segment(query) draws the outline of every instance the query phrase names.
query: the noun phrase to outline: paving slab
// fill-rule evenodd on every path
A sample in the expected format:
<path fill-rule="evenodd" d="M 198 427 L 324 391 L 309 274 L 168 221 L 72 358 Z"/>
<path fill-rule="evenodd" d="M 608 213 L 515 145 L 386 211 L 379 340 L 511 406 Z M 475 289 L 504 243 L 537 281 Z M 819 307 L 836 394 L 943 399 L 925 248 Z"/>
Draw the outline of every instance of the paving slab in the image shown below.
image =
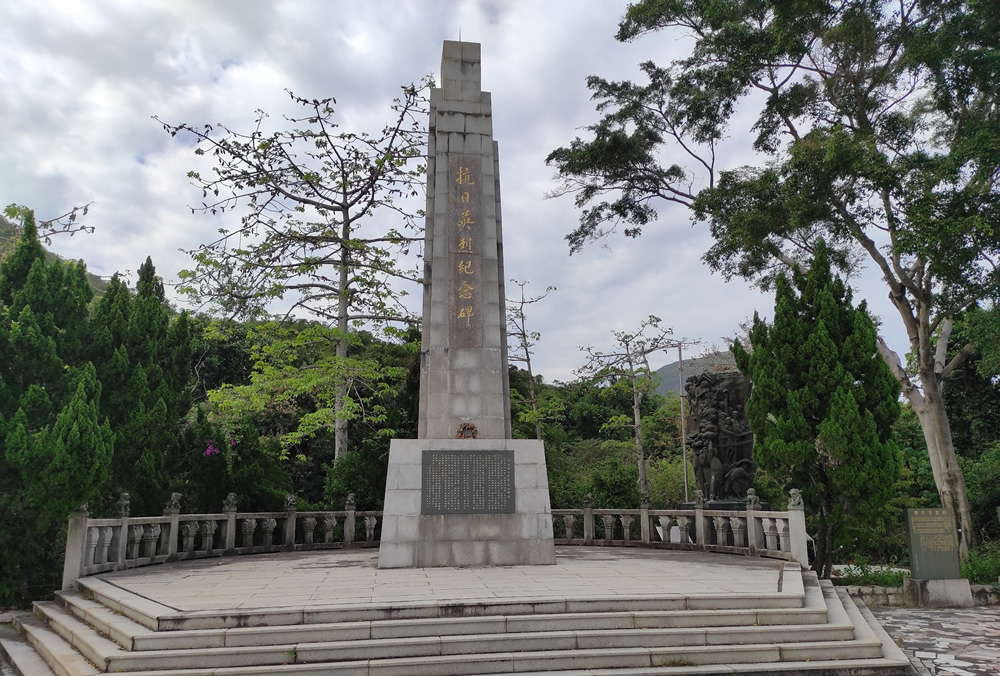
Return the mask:
<path fill-rule="evenodd" d="M 881 607 L 870 609 L 883 627 L 908 656 L 917 676 L 1000 676 L 1000 607 L 980 607 L 968 609 L 920 609 Z"/>
<path fill-rule="evenodd" d="M 396 603 L 435 600 L 558 598 L 585 596 L 589 598 L 626 597 L 702 596 L 725 598 L 766 594 L 792 601 L 803 594 L 801 584 L 787 584 L 797 577 L 786 574 L 784 588 L 778 593 L 779 561 L 773 560 L 682 551 L 675 552 L 593 547 L 557 547 L 557 565 L 529 566 L 407 569 L 377 569 L 377 550 L 346 550 L 269 554 L 189 561 L 104 574 L 97 577 L 109 584 L 177 612 L 319 606 L 338 604 Z"/>

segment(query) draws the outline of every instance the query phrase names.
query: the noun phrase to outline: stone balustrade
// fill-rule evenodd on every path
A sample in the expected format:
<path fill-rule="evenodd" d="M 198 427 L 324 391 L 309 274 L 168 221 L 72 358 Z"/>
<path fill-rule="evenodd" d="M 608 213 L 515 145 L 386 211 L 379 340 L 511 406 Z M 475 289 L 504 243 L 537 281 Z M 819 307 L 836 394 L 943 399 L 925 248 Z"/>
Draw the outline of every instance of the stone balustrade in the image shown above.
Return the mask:
<path fill-rule="evenodd" d="M 696 504 L 694 509 L 654 510 L 643 507 L 639 509 L 596 509 L 588 505 L 581 509 L 553 509 L 553 529 L 556 545 L 634 546 L 731 553 L 753 556 L 764 556 L 796 561 L 808 568 L 807 536 L 803 506 L 797 504 L 793 494 L 792 504 L 786 512 L 760 510 L 751 504 L 745 511 L 712 510 Z"/>
<path fill-rule="evenodd" d="M 70 516 L 62 588 L 69 589 L 78 578 L 100 573 L 187 559 L 270 552 L 379 546 L 382 511 L 356 511 L 353 500 L 349 500 L 344 510 L 299 512 L 291 495 L 283 512 L 238 512 L 233 495 L 227 499 L 221 514 L 181 514 L 176 493 L 162 516 L 129 517 L 127 497 L 123 497 L 117 518 L 90 519 L 85 507 Z M 804 511 L 794 498 L 787 512 L 763 511 L 750 505 L 745 511 L 710 510 L 698 505 L 693 509 L 659 510 L 644 508 L 628 510 L 596 509 L 587 503 L 582 509 L 552 509 L 555 545 L 631 546 L 720 552 L 795 560 L 808 567 L 807 540 Z"/>
<path fill-rule="evenodd" d="M 162 516 L 130 517 L 126 506 L 116 518 L 92 519 L 84 507 L 70 515 L 62 588 L 69 589 L 78 578 L 100 573 L 180 560 L 267 552 L 378 546 L 382 512 L 378 511 L 358 511 L 351 500 L 342 511 L 297 511 L 294 499 L 289 499 L 283 512 L 241 512 L 236 509 L 234 495 L 227 499 L 223 512 L 214 514 L 181 514 L 176 495 Z"/>

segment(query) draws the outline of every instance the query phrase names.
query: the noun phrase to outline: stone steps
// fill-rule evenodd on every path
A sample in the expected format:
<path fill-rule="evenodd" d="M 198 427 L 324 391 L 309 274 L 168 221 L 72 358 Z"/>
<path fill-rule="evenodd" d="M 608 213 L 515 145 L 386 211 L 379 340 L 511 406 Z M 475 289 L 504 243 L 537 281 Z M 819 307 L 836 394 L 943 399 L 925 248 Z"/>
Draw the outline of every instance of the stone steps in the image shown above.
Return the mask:
<path fill-rule="evenodd" d="M 802 589 L 781 599 L 763 593 L 760 608 L 749 608 L 746 596 L 540 598 L 438 603 L 432 602 L 211 612 L 182 613 L 95 578 L 80 580 L 82 593 L 60 592 L 55 603 L 36 603 L 34 617 L 23 617 L 17 626 L 48 666 L 36 673 L 78 676 L 108 672 L 150 676 L 266 674 L 363 674 L 367 676 L 510 673 L 579 676 L 586 674 L 693 674 L 726 673 L 877 674 L 887 676 L 908 674 L 909 663 L 871 616 L 844 592 L 806 572 L 787 580 Z"/>

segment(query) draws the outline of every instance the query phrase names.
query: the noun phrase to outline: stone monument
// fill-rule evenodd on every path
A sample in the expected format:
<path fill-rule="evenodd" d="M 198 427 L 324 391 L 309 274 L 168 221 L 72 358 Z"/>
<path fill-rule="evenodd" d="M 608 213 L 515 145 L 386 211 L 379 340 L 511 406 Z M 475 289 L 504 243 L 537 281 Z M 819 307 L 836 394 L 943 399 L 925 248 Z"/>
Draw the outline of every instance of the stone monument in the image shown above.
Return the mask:
<path fill-rule="evenodd" d="M 958 541 L 954 515 L 950 510 L 939 508 L 906 509 L 907 537 L 910 554 L 911 577 L 904 580 L 903 595 L 908 605 L 918 607 L 972 607 L 973 600 L 968 580 L 961 577 L 958 549 Z"/>
<path fill-rule="evenodd" d="M 552 525 L 543 443 L 537 440 L 511 440 L 498 153 L 492 134 L 491 94 L 481 90 L 480 44 L 444 41 L 440 88 L 431 89 L 429 131 L 422 341 L 418 439 L 391 441 L 379 559 L 379 568 L 486 565 L 555 564 Z"/>
<path fill-rule="evenodd" d="M 750 381 L 739 371 L 714 372 L 707 372 L 688 378 L 685 385 L 689 407 L 687 422 L 690 433 L 688 439 L 694 455 L 694 466 L 697 488 L 714 508 L 726 508 L 720 503 L 745 502 L 748 489 L 752 487 L 757 464 L 752 460 L 753 438 L 744 410 L 750 393 Z"/>

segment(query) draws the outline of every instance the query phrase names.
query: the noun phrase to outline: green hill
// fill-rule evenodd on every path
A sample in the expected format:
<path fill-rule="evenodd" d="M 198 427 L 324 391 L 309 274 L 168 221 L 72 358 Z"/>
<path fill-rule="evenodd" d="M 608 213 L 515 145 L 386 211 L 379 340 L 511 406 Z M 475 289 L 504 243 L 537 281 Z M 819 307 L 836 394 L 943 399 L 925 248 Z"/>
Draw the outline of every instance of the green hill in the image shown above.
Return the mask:
<path fill-rule="evenodd" d="M 14 246 L 20 234 L 20 229 L 0 214 L 0 259 L 2 259 L 10 248 Z M 101 278 L 88 272 L 87 276 L 89 284 L 96 298 L 102 296 L 108 285 L 108 281 Z M 46 259 L 48 263 L 55 261 L 64 261 L 65 259 L 53 253 L 46 250 Z"/>

